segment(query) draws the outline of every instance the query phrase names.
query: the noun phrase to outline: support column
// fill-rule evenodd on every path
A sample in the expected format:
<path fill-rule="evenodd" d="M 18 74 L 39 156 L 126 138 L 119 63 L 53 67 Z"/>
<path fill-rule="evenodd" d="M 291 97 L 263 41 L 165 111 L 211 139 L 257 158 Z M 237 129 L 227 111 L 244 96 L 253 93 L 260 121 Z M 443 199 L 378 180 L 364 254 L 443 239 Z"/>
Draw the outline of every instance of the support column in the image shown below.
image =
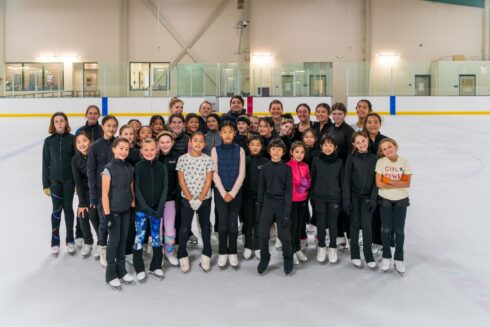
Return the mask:
<path fill-rule="evenodd" d="M 371 62 L 372 58 L 371 47 L 372 38 L 371 36 L 372 26 L 371 17 L 372 19 L 371 6 L 371 0 L 364 0 L 365 29 L 364 42 L 364 59 L 366 66 L 368 70 L 367 77 L 367 95 L 371 95 Z"/>
<path fill-rule="evenodd" d="M 6 18 L 5 9 L 5 0 L 0 0 L 0 80 L 1 78 L 0 85 L 0 95 L 4 95 L 5 93 L 5 77 L 6 79 L 5 72 L 5 53 L 6 55 L 5 46 L 5 16 Z"/>
<path fill-rule="evenodd" d="M 483 34 L 482 47 L 482 58 L 485 62 L 486 61 L 490 60 L 490 0 L 485 0 L 485 6 L 483 10 L 484 14 L 483 21 L 483 31 L 482 36 Z"/>
<path fill-rule="evenodd" d="M 119 68 L 121 85 L 119 87 L 119 94 L 127 96 L 129 95 L 129 0 L 121 0 L 120 31 L 120 56 L 119 60 L 120 70 Z"/>

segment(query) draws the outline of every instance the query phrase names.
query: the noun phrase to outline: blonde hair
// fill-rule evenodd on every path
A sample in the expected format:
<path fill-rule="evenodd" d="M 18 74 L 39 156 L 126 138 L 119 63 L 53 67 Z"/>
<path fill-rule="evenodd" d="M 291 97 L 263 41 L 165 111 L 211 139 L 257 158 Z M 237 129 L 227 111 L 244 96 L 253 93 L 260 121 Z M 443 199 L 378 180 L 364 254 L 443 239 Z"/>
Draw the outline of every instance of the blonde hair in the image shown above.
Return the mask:
<path fill-rule="evenodd" d="M 166 136 L 170 137 L 173 143 L 175 140 L 175 135 L 171 132 L 167 131 L 163 131 L 161 132 L 156 136 L 156 140 L 158 140 L 159 141 L 161 137 Z"/>
<path fill-rule="evenodd" d="M 381 140 L 378 146 L 378 149 L 377 154 L 379 158 L 381 158 L 386 157 L 382 154 L 381 147 L 383 144 L 388 142 L 391 143 L 398 149 L 398 145 L 396 141 L 394 139 L 390 138 L 385 138 Z"/>

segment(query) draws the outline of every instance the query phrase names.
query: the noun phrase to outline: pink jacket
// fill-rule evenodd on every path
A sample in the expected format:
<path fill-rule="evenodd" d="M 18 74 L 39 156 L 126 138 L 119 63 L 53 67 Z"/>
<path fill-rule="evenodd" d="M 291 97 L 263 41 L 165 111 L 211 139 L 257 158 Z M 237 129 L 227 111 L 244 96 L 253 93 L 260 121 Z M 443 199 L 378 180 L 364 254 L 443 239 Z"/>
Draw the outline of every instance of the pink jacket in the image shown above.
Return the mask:
<path fill-rule="evenodd" d="M 311 179 L 308 165 L 303 162 L 298 162 L 292 159 L 287 163 L 291 167 L 292 173 L 292 202 L 299 202 L 306 201 L 308 197 L 308 194 L 311 182 Z"/>

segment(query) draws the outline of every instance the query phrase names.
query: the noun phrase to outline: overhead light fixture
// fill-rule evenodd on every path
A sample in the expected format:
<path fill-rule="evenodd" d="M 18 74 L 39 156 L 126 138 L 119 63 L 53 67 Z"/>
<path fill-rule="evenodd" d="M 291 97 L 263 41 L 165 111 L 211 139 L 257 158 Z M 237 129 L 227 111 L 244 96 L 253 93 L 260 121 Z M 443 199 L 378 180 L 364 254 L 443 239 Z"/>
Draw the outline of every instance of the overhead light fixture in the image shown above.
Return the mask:
<path fill-rule="evenodd" d="M 50 54 L 46 55 L 47 54 L 44 54 L 37 57 L 36 58 L 37 61 L 42 62 L 62 62 L 67 63 L 72 62 L 76 62 L 80 59 L 78 55 L 59 55 L 53 54 L 55 55 Z"/>
<path fill-rule="evenodd" d="M 398 62 L 400 58 L 400 57 L 398 54 L 394 53 L 381 53 L 379 54 L 378 55 L 378 59 L 381 64 L 386 65 L 392 65 Z"/>
<path fill-rule="evenodd" d="M 262 65 L 271 64 L 272 62 L 272 54 L 268 53 L 253 53 L 252 56 L 252 63 L 256 65 Z"/>

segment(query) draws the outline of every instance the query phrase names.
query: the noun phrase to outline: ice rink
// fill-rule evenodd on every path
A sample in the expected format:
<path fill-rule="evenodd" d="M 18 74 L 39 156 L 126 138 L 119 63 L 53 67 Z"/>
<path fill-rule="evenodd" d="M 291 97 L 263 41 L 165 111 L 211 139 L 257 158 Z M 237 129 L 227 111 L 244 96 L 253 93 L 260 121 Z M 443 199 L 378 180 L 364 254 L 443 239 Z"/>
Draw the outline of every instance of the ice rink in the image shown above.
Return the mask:
<path fill-rule="evenodd" d="M 0 145 L 1 197 L 1 230 L 0 326 L 248 326 L 490 326 L 490 274 L 489 245 L 490 215 L 488 209 L 490 178 L 490 116 L 385 116 L 381 132 L 400 143 L 399 153 L 410 161 L 414 172 L 406 228 L 405 254 L 408 271 L 403 278 L 397 272 L 385 273 L 352 267 L 346 249 L 340 254 L 340 263 L 321 265 L 316 262 L 316 251 L 311 240 L 307 250 L 308 262 L 295 267 L 295 275 L 284 277 L 281 254 L 272 249 L 272 260 L 268 273 L 261 277 L 256 273 L 257 260 L 242 260 L 240 242 L 240 270 L 227 269 L 221 272 L 216 266 L 217 248 L 215 243 L 212 271 L 206 274 L 198 266 L 200 250 L 191 250 L 191 271 L 186 274 L 166 262 L 164 281 L 150 278 L 145 284 L 125 286 L 121 292 L 111 291 L 105 283 L 104 270 L 92 257 L 84 259 L 78 254 L 69 256 L 63 244 L 58 259 L 50 255 L 50 225 L 51 201 L 42 193 L 41 174 L 41 153 L 43 140 L 47 135 L 49 118 L 0 118 L 1 141 Z M 83 124 L 83 118 L 69 120 L 74 130 Z M 128 118 L 122 117 L 119 123 L 125 123 Z"/>

